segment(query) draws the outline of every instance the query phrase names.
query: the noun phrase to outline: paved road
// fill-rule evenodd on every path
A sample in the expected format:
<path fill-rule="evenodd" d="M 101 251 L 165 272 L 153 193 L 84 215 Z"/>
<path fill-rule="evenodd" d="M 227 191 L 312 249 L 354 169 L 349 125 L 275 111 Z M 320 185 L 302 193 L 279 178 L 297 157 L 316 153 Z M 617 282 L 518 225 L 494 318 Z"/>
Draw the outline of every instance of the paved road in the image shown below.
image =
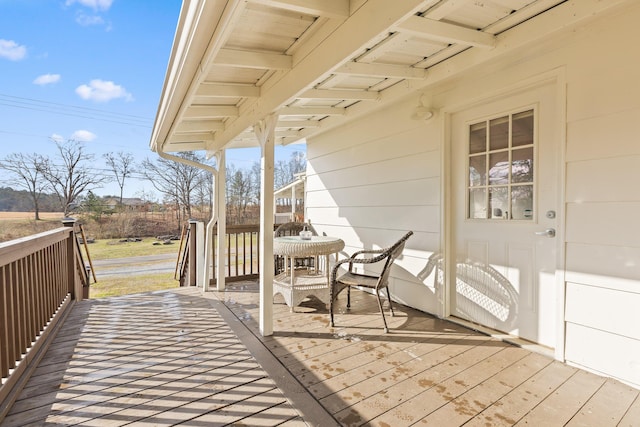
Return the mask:
<path fill-rule="evenodd" d="M 177 254 L 162 254 L 158 255 L 153 255 L 92 261 L 98 279 L 106 277 L 128 276 L 146 274 L 151 274 L 162 273 L 173 274 L 175 270 Z"/>

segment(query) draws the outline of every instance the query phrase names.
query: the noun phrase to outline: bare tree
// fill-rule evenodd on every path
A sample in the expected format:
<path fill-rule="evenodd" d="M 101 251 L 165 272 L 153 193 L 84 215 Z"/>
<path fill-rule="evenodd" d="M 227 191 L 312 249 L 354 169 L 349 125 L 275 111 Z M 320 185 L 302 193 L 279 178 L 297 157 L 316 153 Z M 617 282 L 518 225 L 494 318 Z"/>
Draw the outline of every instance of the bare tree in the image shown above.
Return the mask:
<path fill-rule="evenodd" d="M 163 194 L 165 200 L 174 202 L 185 214 L 188 219 L 192 214 L 192 197 L 202 175 L 205 171 L 199 168 L 175 161 L 158 157 L 154 162 L 146 158 L 141 164 L 140 171 L 143 176 L 150 181 L 156 190 Z M 178 153 L 177 156 L 189 160 L 200 163 L 205 163 L 206 159 L 204 157 L 191 152 Z"/>
<path fill-rule="evenodd" d="M 96 188 L 100 188 L 102 184 L 108 181 L 108 178 L 95 173 L 91 168 L 94 160 L 94 155 L 85 153 L 83 145 L 79 142 L 72 140 L 65 142 L 56 142 L 58 153 L 55 163 L 49 159 L 43 164 L 43 174 L 52 189 L 56 194 L 63 208 L 65 216 L 69 214 L 73 205 L 84 192 Z"/>
<path fill-rule="evenodd" d="M 134 159 L 133 154 L 121 152 L 115 153 L 107 153 L 103 155 L 108 165 L 114 174 L 116 180 L 120 189 L 119 203 L 122 205 L 123 195 L 123 189 L 125 184 L 125 180 L 133 173 L 135 172 L 134 165 Z"/>
<path fill-rule="evenodd" d="M 248 206 L 252 204 L 254 196 L 254 192 L 252 187 L 251 172 L 236 168 L 231 165 L 227 170 L 227 181 L 226 192 L 227 210 L 231 218 L 235 218 L 235 222 L 239 224 L 244 223 L 246 219 Z"/>
<path fill-rule="evenodd" d="M 261 166 L 260 162 L 254 162 L 251 168 L 249 173 L 250 177 L 250 191 L 252 203 L 258 206 L 260 205 L 261 183 Z"/>
<path fill-rule="evenodd" d="M 0 168 L 7 170 L 12 174 L 12 178 L 8 181 L 14 186 L 28 191 L 32 199 L 35 216 L 35 220 L 40 220 L 40 199 L 47 187 L 47 182 L 44 178 L 43 173 L 43 167 L 46 162 L 44 157 L 36 153 L 30 154 L 16 153 L 12 153 L 0 161 Z"/>
<path fill-rule="evenodd" d="M 210 217 L 212 213 L 213 186 L 213 175 L 208 173 L 202 173 L 199 177 L 194 190 L 194 196 L 196 204 L 200 213 L 205 215 L 205 217 Z"/>
<path fill-rule="evenodd" d="M 275 163 L 274 168 L 274 184 L 276 189 L 283 187 L 295 180 L 296 173 L 304 172 L 306 168 L 306 155 L 302 152 L 297 151 L 292 153 L 288 161 L 282 160 Z"/>

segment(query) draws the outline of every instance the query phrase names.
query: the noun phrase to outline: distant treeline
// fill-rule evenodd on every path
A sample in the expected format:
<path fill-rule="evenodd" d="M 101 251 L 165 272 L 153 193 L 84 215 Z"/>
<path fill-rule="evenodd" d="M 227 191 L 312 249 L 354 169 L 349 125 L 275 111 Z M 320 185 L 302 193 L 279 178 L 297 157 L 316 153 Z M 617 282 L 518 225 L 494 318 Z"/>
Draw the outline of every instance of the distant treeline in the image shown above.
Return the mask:
<path fill-rule="evenodd" d="M 33 199 L 29 192 L 24 190 L 15 190 L 9 187 L 0 187 L 0 211 L 15 212 L 31 212 L 34 210 Z M 58 212 L 62 211 L 62 208 L 58 198 L 55 194 L 41 194 L 40 201 L 40 212 Z"/>

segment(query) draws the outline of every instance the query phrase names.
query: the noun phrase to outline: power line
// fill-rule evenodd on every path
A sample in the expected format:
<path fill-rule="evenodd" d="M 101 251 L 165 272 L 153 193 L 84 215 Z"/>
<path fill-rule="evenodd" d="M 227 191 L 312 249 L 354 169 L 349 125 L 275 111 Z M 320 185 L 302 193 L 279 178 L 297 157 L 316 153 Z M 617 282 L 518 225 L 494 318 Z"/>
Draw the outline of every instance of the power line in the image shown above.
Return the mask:
<path fill-rule="evenodd" d="M 121 113 L 105 110 L 98 109 L 82 106 L 68 104 L 58 103 L 30 98 L 20 97 L 12 95 L 0 94 L 0 98 L 7 98 L 11 99 L 43 104 L 48 105 L 59 106 L 67 108 L 77 109 L 82 111 L 86 110 L 96 112 L 102 114 L 110 115 L 143 120 L 151 120 L 150 118 L 141 116 Z"/>
<path fill-rule="evenodd" d="M 139 116 L 92 108 L 51 102 L 29 98 L 26 98 L 3 94 L 0 94 L 0 105 L 10 107 L 61 115 L 84 118 L 92 120 L 102 121 L 140 127 L 151 128 L 152 119 Z"/>

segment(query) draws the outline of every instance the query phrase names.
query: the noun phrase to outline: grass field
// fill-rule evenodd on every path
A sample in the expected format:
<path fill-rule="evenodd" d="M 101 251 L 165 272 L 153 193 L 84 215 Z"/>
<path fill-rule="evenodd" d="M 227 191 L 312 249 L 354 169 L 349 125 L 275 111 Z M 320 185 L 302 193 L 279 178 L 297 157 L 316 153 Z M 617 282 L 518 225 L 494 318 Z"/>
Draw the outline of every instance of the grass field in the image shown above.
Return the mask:
<path fill-rule="evenodd" d="M 173 279 L 173 274 L 151 274 L 149 275 L 136 275 L 134 279 L 130 277 L 126 278 L 121 278 L 101 279 L 96 283 L 92 283 L 90 287 L 90 293 L 89 295 L 91 299 L 98 298 L 112 297 L 130 294 L 162 290 L 179 287 L 179 282 Z"/>
<path fill-rule="evenodd" d="M 179 287 L 179 282 L 173 279 L 173 274 L 163 274 L 137 275 L 123 278 L 115 277 L 99 278 L 98 283 L 92 283 L 90 287 L 90 298 L 99 298 L 116 296 L 174 288 Z M 92 261 L 104 259 L 125 258 L 158 254 L 175 254 L 177 260 L 179 245 L 179 241 L 174 241 L 169 245 L 154 245 L 155 239 L 149 238 L 138 242 L 121 242 L 117 239 L 111 240 L 98 240 L 94 243 L 87 244 Z M 83 252 L 86 248 L 82 244 Z"/>
<path fill-rule="evenodd" d="M 170 245 L 160 244 L 154 244 L 158 242 L 152 238 L 146 238 L 139 242 L 120 242 L 119 239 L 108 239 L 98 240 L 94 243 L 86 244 L 89 250 L 89 254 L 92 260 L 120 258 L 124 258 L 149 255 L 173 253 L 177 256 L 180 244 L 180 241 L 172 241 Z M 83 244 L 83 251 L 85 248 Z"/>
<path fill-rule="evenodd" d="M 0 238 L 0 242 L 3 242 L 28 236 L 51 230 L 62 226 L 61 219 L 63 217 L 56 218 L 52 217 L 44 220 L 36 221 L 32 218 L 28 219 L 24 218 L 20 218 L 18 214 L 22 214 L 23 213 L 7 212 L 0 212 Z"/>
<path fill-rule="evenodd" d="M 98 298 L 153 291 L 178 287 L 178 282 L 173 278 L 173 274 L 152 274 L 123 278 L 102 278 L 96 283 L 91 282 L 90 298 Z M 99 239 L 94 243 L 86 244 L 92 261 L 104 259 L 123 258 L 159 254 L 175 254 L 177 259 L 180 242 L 175 240 L 169 245 L 159 244 L 154 246 L 155 239 L 150 237 L 138 242 L 122 242 L 118 239 Z M 61 227 L 63 214 L 46 212 L 40 214 L 41 221 L 34 221 L 34 212 L 0 212 L 0 241 L 6 241 Z M 85 261 L 87 261 L 85 245 L 81 245 Z"/>
<path fill-rule="evenodd" d="M 0 212 L 0 220 L 30 220 L 34 219 L 34 212 Z M 41 212 L 40 215 L 41 220 L 56 220 L 61 221 L 64 216 L 62 212 Z"/>

